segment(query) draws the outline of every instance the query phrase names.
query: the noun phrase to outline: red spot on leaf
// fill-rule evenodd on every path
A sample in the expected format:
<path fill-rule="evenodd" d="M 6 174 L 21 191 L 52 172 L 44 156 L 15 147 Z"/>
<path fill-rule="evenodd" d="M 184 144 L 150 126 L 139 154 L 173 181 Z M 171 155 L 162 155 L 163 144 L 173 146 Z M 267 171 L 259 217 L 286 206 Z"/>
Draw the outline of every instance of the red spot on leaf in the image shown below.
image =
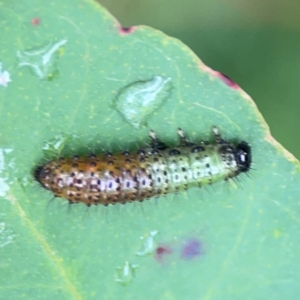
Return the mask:
<path fill-rule="evenodd" d="M 40 19 L 38 18 L 33 18 L 31 21 L 31 22 L 33 26 L 37 26 L 40 25 Z"/>
<path fill-rule="evenodd" d="M 230 87 L 234 89 L 238 89 L 239 87 L 234 81 L 224 74 L 220 72 L 217 72 L 217 77 L 218 77 L 226 84 Z"/>
<path fill-rule="evenodd" d="M 158 262 L 162 263 L 165 259 L 167 255 L 168 256 L 172 254 L 173 252 L 172 248 L 168 246 L 158 246 L 155 251 L 155 258 Z"/>
<path fill-rule="evenodd" d="M 239 89 L 239 86 L 234 81 L 224 74 L 220 72 L 216 71 L 215 71 L 207 66 L 201 64 L 200 67 L 201 68 L 208 73 L 212 75 L 221 79 L 225 84 L 234 89 Z"/>
<path fill-rule="evenodd" d="M 120 27 L 119 31 L 121 35 L 129 34 L 133 32 L 135 29 L 135 27 L 127 27 L 129 28 L 124 27 Z"/>

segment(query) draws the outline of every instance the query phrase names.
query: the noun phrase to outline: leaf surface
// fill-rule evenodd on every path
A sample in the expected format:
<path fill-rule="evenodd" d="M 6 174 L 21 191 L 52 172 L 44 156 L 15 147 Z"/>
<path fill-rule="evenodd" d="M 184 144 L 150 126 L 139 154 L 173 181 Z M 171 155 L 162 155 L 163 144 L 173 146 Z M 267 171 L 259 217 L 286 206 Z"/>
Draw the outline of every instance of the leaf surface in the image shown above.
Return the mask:
<path fill-rule="evenodd" d="M 0 7 L 1 40 L 0 57 L 1 66 L 0 89 L 0 193 L 0 232 L 1 270 L 4 275 L 0 277 L 1 299 L 124 299 L 191 299 L 191 295 L 196 299 L 295 299 L 299 294 L 300 275 L 298 271 L 300 247 L 297 241 L 299 233 L 299 163 L 272 139 L 267 126 L 250 98 L 232 81 L 207 67 L 181 42 L 151 28 L 141 26 L 124 30 L 111 15 L 96 2 L 73 0 L 43 2 L 26 0 L 21 2 L 1 2 Z M 218 127 L 225 139 L 245 140 L 251 145 L 253 153 L 253 169 L 250 174 L 233 183 L 221 183 L 201 190 L 194 189 L 174 195 L 131 204 L 88 208 L 80 204 L 69 207 L 66 199 L 53 199 L 52 194 L 38 185 L 31 174 L 36 166 L 61 154 L 88 154 L 95 151 L 108 151 L 134 150 L 147 144 L 149 129 L 154 130 L 160 139 L 170 145 L 178 144 L 177 127 L 183 128 L 191 140 L 209 139 L 213 124 Z M 144 94 L 149 89 L 153 92 Z"/>

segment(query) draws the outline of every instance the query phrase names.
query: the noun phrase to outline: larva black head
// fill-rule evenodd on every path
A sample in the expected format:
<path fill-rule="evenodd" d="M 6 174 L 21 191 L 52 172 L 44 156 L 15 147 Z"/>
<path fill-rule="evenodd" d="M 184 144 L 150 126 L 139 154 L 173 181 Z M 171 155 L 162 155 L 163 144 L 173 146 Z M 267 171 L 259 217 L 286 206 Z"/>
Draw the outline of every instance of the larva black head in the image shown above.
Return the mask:
<path fill-rule="evenodd" d="M 45 177 L 45 170 L 44 166 L 39 166 L 34 170 L 33 175 L 36 181 L 37 180 L 44 188 L 45 186 L 43 182 L 43 178 Z M 46 173 L 48 170 L 49 169 L 46 169 Z"/>
<path fill-rule="evenodd" d="M 239 172 L 248 172 L 250 169 L 252 160 L 251 153 L 251 149 L 250 145 L 243 141 L 238 144 L 237 143 L 235 155 L 236 161 L 238 165 Z"/>
<path fill-rule="evenodd" d="M 41 166 L 39 166 L 35 169 L 34 170 L 33 175 L 36 181 L 37 180 L 39 183 L 40 181 L 40 176 L 43 169 L 43 167 Z"/>

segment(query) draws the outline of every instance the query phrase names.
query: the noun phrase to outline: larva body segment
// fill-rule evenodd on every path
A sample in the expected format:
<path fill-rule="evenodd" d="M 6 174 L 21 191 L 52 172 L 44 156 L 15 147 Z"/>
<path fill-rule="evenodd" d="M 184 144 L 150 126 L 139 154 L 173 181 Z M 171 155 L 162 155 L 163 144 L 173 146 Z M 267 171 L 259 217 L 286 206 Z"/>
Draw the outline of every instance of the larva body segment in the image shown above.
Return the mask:
<path fill-rule="evenodd" d="M 108 153 L 95 156 L 85 157 L 62 158 L 57 160 L 53 160 L 36 169 L 35 176 L 42 186 L 51 191 L 55 196 L 67 199 L 72 203 L 81 202 L 87 205 L 96 204 L 101 204 L 105 205 L 135 201 L 141 201 L 150 197 L 175 192 L 195 186 L 203 186 L 238 176 L 242 172 L 246 172 L 250 169 L 251 161 L 251 148 L 246 142 L 232 143 L 222 140 L 216 128 L 214 128 L 215 142 L 195 144 L 187 141 L 179 129 L 180 143 L 178 147 L 168 147 L 158 140 L 152 131 L 150 135 L 152 140 L 150 147 L 132 153 L 126 152 L 115 154 Z"/>

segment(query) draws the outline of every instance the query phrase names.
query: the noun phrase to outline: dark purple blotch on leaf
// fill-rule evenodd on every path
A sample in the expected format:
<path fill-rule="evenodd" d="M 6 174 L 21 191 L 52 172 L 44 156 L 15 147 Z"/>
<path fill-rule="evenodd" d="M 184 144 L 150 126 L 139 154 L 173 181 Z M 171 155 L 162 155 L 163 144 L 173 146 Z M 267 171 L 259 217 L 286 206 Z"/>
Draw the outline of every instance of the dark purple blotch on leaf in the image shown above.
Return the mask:
<path fill-rule="evenodd" d="M 192 240 L 188 240 L 183 246 L 181 252 L 181 258 L 189 260 L 189 259 L 193 259 L 201 255 L 203 251 L 202 252 L 202 247 L 201 242 L 197 239 L 190 239 Z"/>

